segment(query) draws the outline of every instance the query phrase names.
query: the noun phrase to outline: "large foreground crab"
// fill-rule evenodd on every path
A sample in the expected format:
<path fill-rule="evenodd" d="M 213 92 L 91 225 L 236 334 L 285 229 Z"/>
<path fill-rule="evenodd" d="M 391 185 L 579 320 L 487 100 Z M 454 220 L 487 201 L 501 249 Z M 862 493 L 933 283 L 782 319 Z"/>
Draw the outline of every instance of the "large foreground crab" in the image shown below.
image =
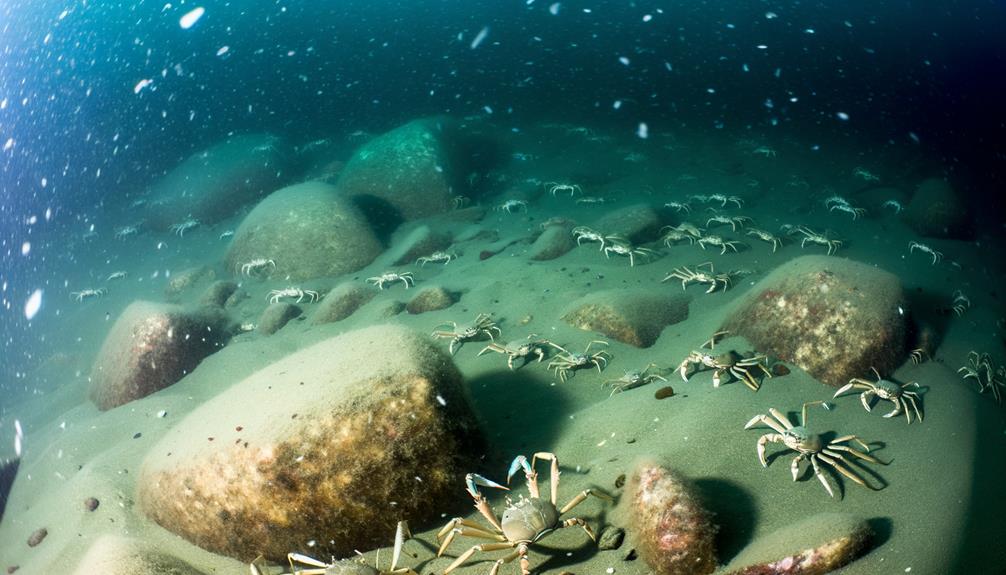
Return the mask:
<path fill-rule="evenodd" d="M 763 355 L 753 355 L 746 358 L 736 351 L 732 350 L 717 356 L 693 350 L 678 366 L 679 374 L 684 381 L 688 381 L 688 377 L 693 373 L 692 368 L 696 367 L 696 371 L 710 369 L 714 370 L 713 377 L 714 387 L 719 387 L 724 376 L 728 374 L 741 381 L 753 391 L 758 391 L 761 383 L 752 372 L 756 370 L 765 377 L 771 378 L 772 375 L 767 366 L 767 357 Z"/>
<path fill-rule="evenodd" d="M 595 534 L 583 519 L 573 518 L 562 520 L 561 516 L 575 507 L 592 495 L 611 501 L 611 496 L 588 489 L 581 492 L 560 509 L 556 505 L 560 472 L 556 455 L 546 452 L 538 452 L 533 455 L 530 464 L 524 455 L 516 457 L 509 468 L 508 482 L 514 474 L 523 468 L 530 497 L 521 496 L 515 503 L 508 497 L 502 516 L 498 519 L 485 498 L 478 490 L 478 486 L 509 489 L 477 474 L 468 474 L 466 478 L 467 490 L 474 500 L 476 508 L 492 526 L 488 528 L 473 521 L 458 517 L 451 520 L 438 533 L 437 538 L 442 541 L 437 554 L 441 556 L 456 536 L 461 535 L 494 541 L 475 545 L 461 555 L 443 571 L 446 575 L 466 562 L 477 552 L 504 550 L 513 550 L 495 561 L 489 573 L 496 575 L 503 564 L 519 558 L 521 575 L 530 575 L 528 555 L 529 547 L 557 529 L 575 526 L 580 527 L 596 542 Z M 550 485 L 551 491 L 549 499 L 541 499 L 537 483 L 537 474 L 534 467 L 538 459 L 551 461 Z"/>
<path fill-rule="evenodd" d="M 834 493 L 821 468 L 822 462 L 854 482 L 871 490 L 877 490 L 861 477 L 844 457 L 843 452 L 857 459 L 878 464 L 885 464 L 867 453 L 870 447 L 855 435 L 843 435 L 825 443 L 821 436 L 810 432 L 807 427 L 807 407 L 823 404 L 822 400 L 804 403 L 801 410 L 801 425 L 795 425 L 782 413 L 774 408 L 769 408 L 770 416 L 763 414 L 756 415 L 745 425 L 745 429 L 750 429 L 760 422 L 777 432 L 762 435 L 757 442 L 757 453 L 763 467 L 769 466 L 765 454 L 767 442 L 780 443 L 799 454 L 792 460 L 791 467 L 793 482 L 798 479 L 801 461 L 808 460 L 812 466 L 815 474 L 830 496 L 834 497 Z M 860 446 L 864 452 L 844 444 L 851 441 Z"/>
<path fill-rule="evenodd" d="M 834 398 L 852 389 L 863 390 L 860 397 L 863 406 L 868 412 L 872 411 L 870 401 L 875 396 L 880 399 L 889 401 L 894 404 L 894 409 L 883 417 L 890 418 L 904 413 L 909 424 L 912 423 L 913 410 L 919 422 L 923 421 L 923 413 L 919 409 L 917 401 L 921 401 L 919 394 L 909 388 L 919 389 L 919 384 L 915 382 L 900 384 L 883 379 L 875 368 L 871 367 L 876 377 L 876 381 L 871 381 L 859 378 L 853 378 L 844 386 L 835 392 Z"/>
<path fill-rule="evenodd" d="M 406 567 L 398 568 L 397 564 L 405 541 L 412 537 L 406 521 L 398 521 L 391 564 L 389 570 L 380 570 L 378 566 L 372 567 L 363 562 L 362 558 L 333 560 L 330 564 L 299 553 L 288 553 L 287 558 L 291 568 L 291 575 L 418 575 L 413 569 Z M 267 573 L 263 558 L 259 556 L 250 565 L 251 575 L 263 575 Z M 298 569 L 297 565 L 306 565 L 312 567 L 308 569 Z"/>

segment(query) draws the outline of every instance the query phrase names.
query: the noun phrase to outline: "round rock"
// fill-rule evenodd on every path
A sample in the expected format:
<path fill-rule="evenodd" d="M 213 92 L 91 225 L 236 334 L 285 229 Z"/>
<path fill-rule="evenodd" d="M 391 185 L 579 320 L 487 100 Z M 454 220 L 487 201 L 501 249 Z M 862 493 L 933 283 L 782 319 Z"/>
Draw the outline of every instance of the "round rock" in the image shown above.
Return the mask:
<path fill-rule="evenodd" d="M 963 200 L 947 181 L 937 178 L 930 178 L 920 184 L 904 212 L 903 218 L 915 232 L 925 237 L 942 238 L 967 239 L 971 231 L 971 223 L 968 210 Z"/>
<path fill-rule="evenodd" d="M 312 324 L 322 324 L 340 321 L 348 317 L 369 301 L 376 295 L 376 291 L 352 282 L 344 282 L 333 289 L 319 302 L 311 319 Z"/>
<path fill-rule="evenodd" d="M 417 524 L 436 521 L 459 501 L 458 485 L 484 447 L 461 374 L 448 357 L 427 335 L 384 324 L 332 337 L 286 357 L 216 395 L 179 422 L 151 451 L 140 469 L 138 503 L 143 512 L 161 526 L 206 549 L 246 561 L 260 553 L 279 562 L 291 551 L 319 557 L 346 557 L 354 550 L 385 546 L 399 519 L 405 516 Z"/>
<path fill-rule="evenodd" d="M 264 266 L 258 274 L 261 277 L 298 281 L 325 276 L 335 276 L 356 271 L 370 263 L 381 252 L 382 247 L 360 210 L 332 186 L 319 182 L 307 182 L 278 190 L 259 203 L 247 216 L 237 230 L 226 257 L 228 268 L 239 272 L 242 265 L 257 259 L 271 260 L 276 264 Z"/>
<path fill-rule="evenodd" d="M 689 297 L 681 294 L 669 295 L 664 291 L 632 288 L 628 289 L 604 290 L 594 292 L 572 303 L 569 310 L 561 318 L 569 324 L 582 330 L 599 332 L 610 338 L 638 347 L 650 347 L 656 342 L 664 327 L 687 319 Z"/>

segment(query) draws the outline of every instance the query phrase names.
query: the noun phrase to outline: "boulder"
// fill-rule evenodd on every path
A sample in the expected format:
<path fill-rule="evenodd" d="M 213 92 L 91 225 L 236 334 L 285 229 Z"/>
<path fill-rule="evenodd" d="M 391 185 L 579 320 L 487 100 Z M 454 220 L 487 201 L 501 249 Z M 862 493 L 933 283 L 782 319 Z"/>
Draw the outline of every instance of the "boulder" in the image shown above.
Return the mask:
<path fill-rule="evenodd" d="M 435 232 L 427 225 L 420 225 L 408 232 L 399 240 L 395 241 L 387 256 L 394 265 L 414 264 L 419 257 L 428 256 L 434 252 L 446 250 L 451 244 L 451 235 L 441 232 Z"/>
<path fill-rule="evenodd" d="M 373 298 L 376 294 L 375 290 L 350 282 L 345 282 L 332 289 L 319 303 L 311 319 L 312 324 L 322 324 L 340 321 L 348 317 Z"/>
<path fill-rule="evenodd" d="M 237 284 L 231 281 L 223 280 L 218 280 L 212 284 L 205 290 L 200 299 L 200 304 L 205 305 L 219 307 L 225 307 L 230 297 L 240 288 Z"/>
<path fill-rule="evenodd" d="M 284 561 L 288 552 L 304 552 L 316 557 L 347 557 L 355 550 L 384 546 L 401 517 L 417 524 L 436 522 L 463 497 L 463 478 L 484 448 L 463 378 L 450 359 L 428 336 L 399 326 L 379 325 L 335 336 L 287 356 L 216 395 L 178 422 L 146 456 L 138 478 L 138 505 L 149 518 L 170 531 L 207 550 L 247 561 L 260 553 L 273 561 Z"/>
<path fill-rule="evenodd" d="M 754 541 L 732 560 L 724 570 L 726 575 L 822 575 L 843 567 L 861 555 L 868 545 L 872 532 L 867 522 L 844 513 L 824 512 L 796 522 Z"/>
<path fill-rule="evenodd" d="M 637 245 L 656 240 L 660 237 L 661 220 L 660 216 L 649 204 L 635 204 L 609 212 L 598 220 L 592 227 L 604 235 L 617 235 L 629 240 L 632 244 Z"/>
<path fill-rule="evenodd" d="M 421 289 L 405 306 L 409 314 L 418 314 L 445 309 L 459 300 L 459 294 L 450 291 L 440 286 L 428 286 Z"/>
<path fill-rule="evenodd" d="M 963 200 L 946 180 L 932 177 L 922 182 L 904 210 L 903 217 L 906 223 L 918 234 L 925 237 L 963 239 L 968 239 L 971 234 L 971 223 L 968 210 Z"/>
<path fill-rule="evenodd" d="M 545 222 L 543 231 L 528 249 L 528 255 L 531 260 L 538 261 L 545 261 L 558 258 L 576 247 L 576 243 L 572 236 L 573 222 L 569 220 L 559 220 L 552 222 Z"/>
<path fill-rule="evenodd" d="M 339 187 L 350 195 L 368 201 L 376 200 L 382 205 L 390 207 L 398 219 L 411 220 L 426 217 L 452 209 L 454 197 L 461 194 L 460 187 L 468 172 L 456 162 L 457 154 L 454 139 L 457 129 L 452 121 L 445 119 L 419 119 L 411 122 L 375 138 L 360 147 L 342 170 L 338 182 Z"/>
<path fill-rule="evenodd" d="M 668 294 L 666 290 L 654 290 L 643 288 L 628 288 L 593 292 L 573 302 L 561 319 L 581 330 L 599 332 L 610 338 L 638 347 L 650 347 L 656 342 L 664 327 L 687 319 L 690 298 L 683 294 Z"/>
<path fill-rule="evenodd" d="M 621 505 L 628 519 L 630 531 L 633 535 L 638 553 L 657 575 L 707 575 L 717 568 L 714 543 L 717 528 L 711 522 L 710 513 L 705 510 L 687 482 L 671 470 L 653 461 L 642 461 L 636 466 L 628 483 Z"/>
<path fill-rule="evenodd" d="M 222 348 L 230 338 L 229 321 L 222 311 L 208 306 L 193 310 L 170 304 L 137 301 L 127 307 L 112 327 L 99 352 L 91 373 L 90 399 L 103 411 L 146 396 L 175 383 L 191 371 L 207 356 Z"/>
<path fill-rule="evenodd" d="M 308 182 L 287 187 L 272 193 L 252 210 L 238 228 L 226 257 L 228 269 L 239 270 L 243 264 L 259 258 L 271 260 L 276 264 L 260 268 L 259 277 L 297 281 L 326 276 L 335 276 L 356 271 L 370 263 L 381 252 L 382 247 L 360 210 L 330 185 L 318 182 Z"/>
<path fill-rule="evenodd" d="M 178 302 L 184 294 L 197 286 L 206 282 L 211 282 L 215 279 L 216 275 L 215 271 L 208 266 L 196 266 L 172 274 L 167 283 L 164 289 L 164 297 L 170 302 Z"/>
<path fill-rule="evenodd" d="M 71 575 L 202 575 L 203 573 L 179 558 L 164 554 L 153 547 L 132 539 L 111 535 L 102 535 L 91 543 Z"/>
<path fill-rule="evenodd" d="M 276 136 L 265 134 L 254 134 L 233 137 L 211 148 L 194 154 L 152 186 L 148 195 L 146 220 L 152 228 L 166 232 L 170 226 L 191 218 L 203 224 L 213 224 L 235 215 L 242 208 L 253 203 L 280 186 L 289 178 L 288 160 L 291 156 L 288 147 Z"/>
<path fill-rule="evenodd" d="M 907 330 L 904 298 L 900 282 L 895 275 L 863 263 L 826 256 L 802 256 L 781 265 L 751 288 L 728 316 L 722 328 L 745 337 L 762 353 L 766 353 L 798 366 L 829 386 L 843 386 L 851 377 L 868 377 L 873 366 L 881 373 L 890 373 L 902 362 L 906 345 Z"/>
<path fill-rule="evenodd" d="M 278 331 L 290 321 L 298 317 L 303 313 L 300 307 L 288 302 L 278 302 L 270 305 L 264 310 L 259 319 L 257 326 L 257 331 L 264 335 L 271 335 Z"/>

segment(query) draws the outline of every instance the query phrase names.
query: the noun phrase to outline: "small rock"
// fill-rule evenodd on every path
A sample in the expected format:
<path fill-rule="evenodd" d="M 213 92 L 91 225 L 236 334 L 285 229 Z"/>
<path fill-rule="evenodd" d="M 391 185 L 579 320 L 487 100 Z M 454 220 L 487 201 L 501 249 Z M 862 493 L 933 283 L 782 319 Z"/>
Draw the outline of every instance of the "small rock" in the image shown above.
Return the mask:
<path fill-rule="evenodd" d="M 655 398 L 659 400 L 671 397 L 674 395 L 674 389 L 670 386 L 665 386 L 658 389 L 655 393 Z"/>
<path fill-rule="evenodd" d="M 785 365 L 781 363 L 777 363 L 772 366 L 771 371 L 773 376 L 784 376 L 790 374 L 791 370 Z"/>
<path fill-rule="evenodd" d="M 302 315 L 302 310 L 297 306 L 288 302 L 279 302 L 270 305 L 265 309 L 259 319 L 257 331 L 264 335 L 270 335 L 278 331 L 291 320 Z"/>
<path fill-rule="evenodd" d="M 406 310 L 406 304 L 397 300 L 395 301 L 391 301 L 385 304 L 383 308 L 378 313 L 378 317 L 385 319 L 391 318 L 400 314 Z"/>
<path fill-rule="evenodd" d="M 223 280 L 218 280 L 209 286 L 200 298 L 200 305 L 210 305 L 220 307 L 224 307 L 229 299 L 239 288 L 237 284 L 231 281 Z"/>
<path fill-rule="evenodd" d="M 571 232 L 574 225 L 563 220 L 554 224 L 546 226 L 544 230 L 529 248 L 528 253 L 529 259 L 536 261 L 545 261 L 558 258 L 577 246 Z"/>
<path fill-rule="evenodd" d="M 625 533 L 622 528 L 611 526 L 610 525 L 605 527 L 599 535 L 598 540 L 598 548 L 604 550 L 609 550 L 618 549 L 622 544 Z"/>
<path fill-rule="evenodd" d="M 936 238 L 967 239 L 971 234 L 971 223 L 968 210 L 959 194 L 944 179 L 930 178 L 921 183 L 903 213 L 904 221 L 919 235 Z"/>
<path fill-rule="evenodd" d="M 679 294 L 669 295 L 665 291 L 642 288 L 623 289 L 596 291 L 574 302 L 562 319 L 573 326 L 586 331 L 596 331 L 616 340 L 638 347 L 650 347 L 655 343 L 664 327 L 687 319 L 689 297 Z"/>
<path fill-rule="evenodd" d="M 409 314 L 419 314 L 444 309 L 454 304 L 459 298 L 457 292 L 452 292 L 440 286 L 430 286 L 424 288 L 419 292 L 407 303 L 406 308 Z"/>
<path fill-rule="evenodd" d="M 377 292 L 372 289 L 368 289 L 361 285 L 351 282 L 345 282 L 331 290 L 318 305 L 311 319 L 313 324 L 322 324 L 340 321 L 348 317 L 373 298 Z"/>
<path fill-rule="evenodd" d="M 198 266 L 173 273 L 164 289 L 164 298 L 171 302 L 177 302 L 186 291 L 201 283 L 214 280 L 216 276 L 215 270 L 207 266 Z"/>
<path fill-rule="evenodd" d="M 84 504 L 85 509 L 90 512 L 94 511 L 98 508 L 99 504 L 99 499 L 92 497 L 88 497 L 90 498 L 85 499 Z"/>
<path fill-rule="evenodd" d="M 35 547 L 39 545 L 46 537 L 48 533 L 46 528 L 39 528 L 31 534 L 27 541 L 28 547 Z"/>
<path fill-rule="evenodd" d="M 11 565 L 7 567 L 6 572 L 8 575 L 12 575 L 14 573 L 19 570 L 19 565 Z"/>

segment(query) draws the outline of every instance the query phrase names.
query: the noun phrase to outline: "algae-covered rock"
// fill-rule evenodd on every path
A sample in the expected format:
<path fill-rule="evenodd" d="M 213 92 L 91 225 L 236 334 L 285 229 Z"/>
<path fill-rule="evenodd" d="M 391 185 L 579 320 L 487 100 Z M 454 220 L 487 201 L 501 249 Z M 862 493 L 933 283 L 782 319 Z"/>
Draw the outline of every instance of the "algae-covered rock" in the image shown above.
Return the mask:
<path fill-rule="evenodd" d="M 198 570 L 179 558 L 162 553 L 152 546 L 127 538 L 111 535 L 104 535 L 90 543 L 71 575 L 203 575 L 202 571 Z"/>
<path fill-rule="evenodd" d="M 572 236 L 573 222 L 569 220 L 560 220 L 546 225 L 543 231 L 528 249 L 528 258 L 535 261 L 545 261 L 558 258 L 576 247 L 576 243 Z"/>
<path fill-rule="evenodd" d="M 322 324 L 340 321 L 348 317 L 373 298 L 376 294 L 375 290 L 366 288 L 356 283 L 345 282 L 332 289 L 319 303 L 311 319 L 312 324 Z"/>
<path fill-rule="evenodd" d="M 971 232 L 971 223 L 968 210 L 963 200 L 947 181 L 937 178 L 931 178 L 922 182 L 906 207 L 903 216 L 906 223 L 917 233 L 925 237 L 967 239 Z"/>
<path fill-rule="evenodd" d="M 419 525 L 437 521 L 458 500 L 458 486 L 484 448 L 462 376 L 444 352 L 425 334 L 383 324 L 333 337 L 287 356 L 216 395 L 178 422 L 148 453 L 138 477 L 138 505 L 149 519 L 205 549 L 246 561 L 260 553 L 273 561 L 284 561 L 288 552 L 302 552 L 318 557 L 348 557 L 354 549 L 368 549 L 387 544 L 398 520 L 404 517 Z"/>
<path fill-rule="evenodd" d="M 650 206 L 646 204 L 636 204 L 609 212 L 597 221 L 592 227 L 605 235 L 618 235 L 637 245 L 658 239 L 661 222 L 659 214 Z"/>
<path fill-rule="evenodd" d="M 153 228 L 166 232 L 170 226 L 192 218 L 205 225 L 215 223 L 234 215 L 243 207 L 256 201 L 280 186 L 290 177 L 289 148 L 280 138 L 267 134 L 238 135 L 208 149 L 194 154 L 152 186 L 149 195 L 146 220 Z"/>
<path fill-rule="evenodd" d="M 859 557 L 867 547 L 872 532 L 867 521 L 843 513 L 825 512 L 796 522 L 754 541 L 732 560 L 724 570 L 726 575 L 823 575 L 844 566 Z"/>
<path fill-rule="evenodd" d="M 220 307 L 224 307 L 229 299 L 239 288 L 237 284 L 233 282 L 225 280 L 218 280 L 209 286 L 204 292 L 200 298 L 200 304 Z"/>
<path fill-rule="evenodd" d="M 303 313 L 300 307 L 288 302 L 278 302 L 270 305 L 264 310 L 259 319 L 257 326 L 257 331 L 264 335 L 270 335 L 278 331 L 290 321 L 298 317 Z"/>
<path fill-rule="evenodd" d="M 596 291 L 575 301 L 561 318 L 569 324 L 582 330 L 599 332 L 610 338 L 639 347 L 650 347 L 655 343 L 664 327 L 687 319 L 689 298 L 682 294 L 669 294 L 664 290 L 653 290 L 641 288 Z"/>
<path fill-rule="evenodd" d="M 429 216 L 452 209 L 455 181 L 465 177 L 460 166 L 455 165 L 452 137 L 456 129 L 452 121 L 445 119 L 418 119 L 373 139 L 359 148 L 343 169 L 338 180 L 339 187 L 350 195 L 377 199 L 392 207 L 400 218 L 410 220 Z"/>
<path fill-rule="evenodd" d="M 440 286 L 428 286 L 421 289 L 405 306 L 409 314 L 418 314 L 445 309 L 459 300 L 459 294 L 446 289 Z"/>
<path fill-rule="evenodd" d="M 211 282 L 216 278 L 216 274 L 214 270 L 208 266 L 196 266 L 172 274 L 167 283 L 164 289 L 164 296 L 170 302 L 178 302 L 185 293 L 200 285 L 204 285 L 207 282 Z"/>
<path fill-rule="evenodd" d="M 891 373 L 900 363 L 904 354 L 907 330 L 902 288 L 897 276 L 869 265 L 827 256 L 802 256 L 782 265 L 756 284 L 736 306 L 723 325 L 723 329 L 744 336 L 762 353 L 767 353 L 798 366 L 828 385 L 843 386 L 850 378 L 868 374 L 872 366 L 882 373 Z"/>
<path fill-rule="evenodd" d="M 259 258 L 271 260 L 276 264 L 262 268 L 261 277 L 298 281 L 325 276 L 334 276 L 355 271 L 370 263 L 381 252 L 382 247 L 360 210 L 330 185 L 318 182 L 307 182 L 281 189 L 271 194 L 251 211 L 238 228 L 226 257 L 228 269 L 239 270 L 243 264 Z"/>
<path fill-rule="evenodd" d="M 106 410 L 146 396 L 175 383 L 196 367 L 204 358 L 223 347 L 230 337 L 227 318 L 218 308 L 207 307 L 191 310 L 176 305 L 139 301 L 128 306 L 117 320 L 105 340 L 92 368 L 90 396 L 99 409 Z"/>
<path fill-rule="evenodd" d="M 642 461 L 636 466 L 626 487 L 626 494 L 621 504 L 627 517 L 639 554 L 657 575 L 706 575 L 716 570 L 714 539 L 717 529 L 687 482 L 671 470 L 653 461 Z"/>

